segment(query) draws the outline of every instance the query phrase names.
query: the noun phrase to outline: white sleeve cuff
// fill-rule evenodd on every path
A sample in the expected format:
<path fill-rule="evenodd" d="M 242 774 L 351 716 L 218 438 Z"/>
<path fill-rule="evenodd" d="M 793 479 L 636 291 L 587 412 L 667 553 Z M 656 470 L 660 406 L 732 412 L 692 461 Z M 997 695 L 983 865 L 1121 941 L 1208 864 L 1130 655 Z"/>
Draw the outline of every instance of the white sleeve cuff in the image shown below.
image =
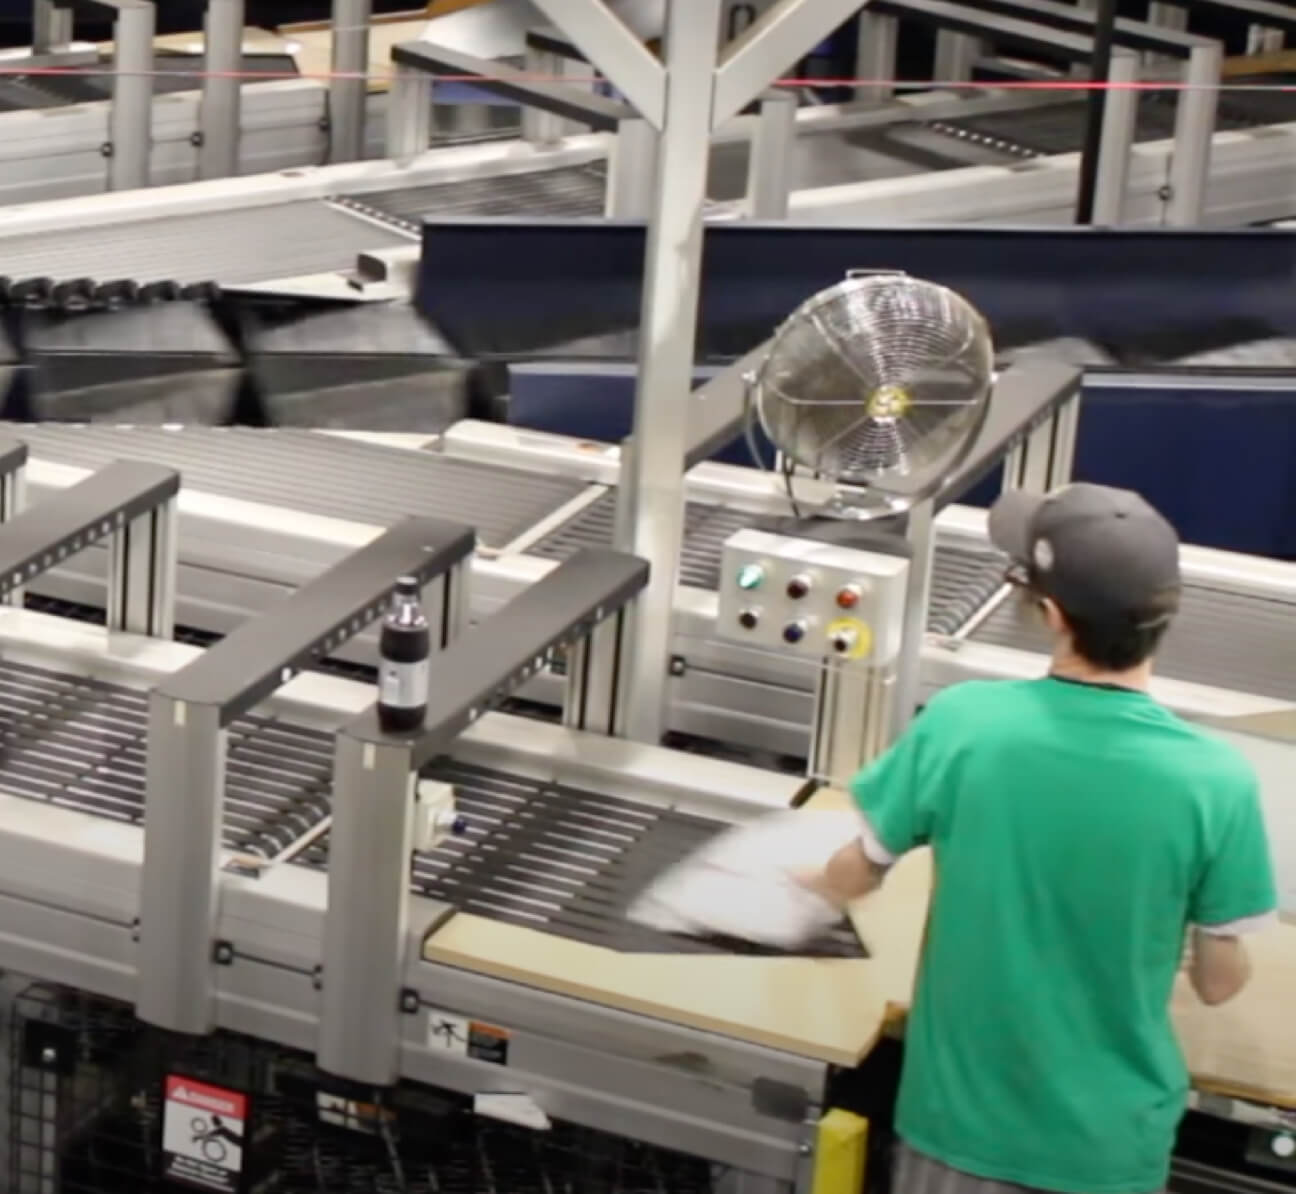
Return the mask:
<path fill-rule="evenodd" d="M 1277 911 L 1271 911 L 1258 915 L 1218 924 L 1195 926 L 1203 933 L 1209 936 L 1226 937 L 1239 937 L 1253 934 L 1269 927 L 1277 921 Z"/>
<path fill-rule="evenodd" d="M 866 857 L 875 865 L 883 869 L 888 868 L 896 862 L 896 857 L 888 851 L 877 836 L 866 816 L 862 812 L 859 817 L 861 830 L 860 837 L 861 846 Z"/>

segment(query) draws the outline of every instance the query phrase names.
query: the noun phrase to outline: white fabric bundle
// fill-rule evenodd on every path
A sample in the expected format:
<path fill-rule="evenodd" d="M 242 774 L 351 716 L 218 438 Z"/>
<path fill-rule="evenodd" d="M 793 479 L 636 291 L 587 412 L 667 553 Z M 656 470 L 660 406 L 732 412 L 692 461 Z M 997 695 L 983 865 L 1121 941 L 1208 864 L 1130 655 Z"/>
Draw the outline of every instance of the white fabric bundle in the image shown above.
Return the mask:
<path fill-rule="evenodd" d="M 834 853 L 861 833 L 860 821 L 853 812 L 832 810 L 781 811 L 725 831 L 657 878 L 627 910 L 630 921 L 660 931 L 696 936 L 718 934 L 784 950 L 807 944 L 840 922 L 843 911 L 798 880 L 821 872 Z"/>

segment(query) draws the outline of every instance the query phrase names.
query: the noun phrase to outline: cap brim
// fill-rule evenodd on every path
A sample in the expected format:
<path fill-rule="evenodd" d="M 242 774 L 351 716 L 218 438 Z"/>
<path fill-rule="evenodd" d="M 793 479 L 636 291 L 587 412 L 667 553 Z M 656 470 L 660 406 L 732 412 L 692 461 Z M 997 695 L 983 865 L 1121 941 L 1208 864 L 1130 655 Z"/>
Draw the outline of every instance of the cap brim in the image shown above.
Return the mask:
<path fill-rule="evenodd" d="M 1032 538 L 1031 529 L 1037 514 L 1045 500 L 1044 496 L 1015 489 L 1004 492 L 990 509 L 988 519 L 988 534 L 993 545 L 1019 563 L 1029 563 L 1032 549 Z"/>

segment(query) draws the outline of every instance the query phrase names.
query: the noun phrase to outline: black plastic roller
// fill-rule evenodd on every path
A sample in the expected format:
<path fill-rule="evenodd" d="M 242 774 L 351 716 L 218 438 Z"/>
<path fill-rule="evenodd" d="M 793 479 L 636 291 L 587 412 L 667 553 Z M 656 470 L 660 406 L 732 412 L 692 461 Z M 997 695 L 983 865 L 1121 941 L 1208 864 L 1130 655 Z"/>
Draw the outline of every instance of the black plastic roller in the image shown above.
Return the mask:
<path fill-rule="evenodd" d="M 221 295 L 221 290 L 218 283 L 211 280 L 187 284 L 182 288 L 181 296 L 184 300 L 207 304 L 211 304 L 219 299 Z"/>
<path fill-rule="evenodd" d="M 92 278 L 80 278 L 63 281 L 53 286 L 50 297 L 53 306 L 60 311 L 71 314 L 89 311 L 95 306 L 96 283 Z"/>
<path fill-rule="evenodd" d="M 101 282 L 95 289 L 95 304 L 102 309 L 117 310 L 133 305 L 139 301 L 140 287 L 138 282 L 128 279 Z"/>
<path fill-rule="evenodd" d="M 16 281 L 10 286 L 9 299 L 11 305 L 35 310 L 49 307 L 56 281 L 48 277 L 35 277 Z"/>
<path fill-rule="evenodd" d="M 152 304 L 177 301 L 181 298 L 182 289 L 179 283 L 173 280 L 151 282 L 141 287 L 139 294 L 139 301 L 145 304 Z"/>

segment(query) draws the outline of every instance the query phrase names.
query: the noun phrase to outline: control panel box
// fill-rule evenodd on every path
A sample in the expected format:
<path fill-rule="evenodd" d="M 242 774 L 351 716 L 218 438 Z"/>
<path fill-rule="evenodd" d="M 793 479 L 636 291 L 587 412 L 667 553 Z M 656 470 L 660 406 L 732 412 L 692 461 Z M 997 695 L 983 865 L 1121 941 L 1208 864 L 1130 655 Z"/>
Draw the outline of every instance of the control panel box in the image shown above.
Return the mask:
<path fill-rule="evenodd" d="M 717 630 L 721 638 L 756 648 L 816 658 L 834 658 L 883 667 L 894 661 L 900 651 L 909 565 L 902 557 L 745 529 L 728 539 L 723 550 Z"/>

